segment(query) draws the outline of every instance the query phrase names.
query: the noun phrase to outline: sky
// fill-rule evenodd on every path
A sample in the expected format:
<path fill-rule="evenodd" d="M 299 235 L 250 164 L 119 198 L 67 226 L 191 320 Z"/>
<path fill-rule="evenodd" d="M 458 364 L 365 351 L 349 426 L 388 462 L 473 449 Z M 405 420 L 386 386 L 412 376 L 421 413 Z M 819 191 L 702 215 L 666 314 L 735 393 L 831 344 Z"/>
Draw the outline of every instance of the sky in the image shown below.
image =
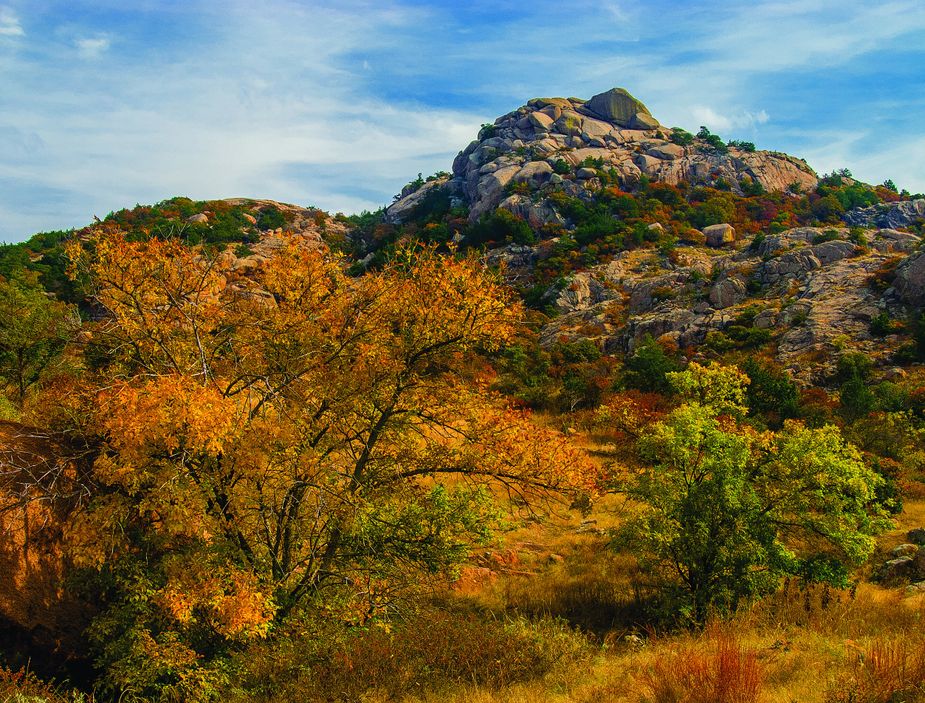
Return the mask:
<path fill-rule="evenodd" d="M 659 0 L 405 1 L 223 0 L 0 0 L 0 242 L 22 241 L 35 232 L 79 227 L 114 210 L 182 195 L 194 198 L 261 197 L 346 213 L 378 209 L 418 174 L 449 170 L 455 154 L 474 138 L 480 126 L 538 96 L 588 97 L 621 86 L 640 98 L 663 124 L 696 131 L 701 124 L 720 134 L 805 158 L 820 173 L 848 167 L 857 178 L 876 184 L 888 178 L 914 193 L 925 192 L 925 2 L 921 0 L 721 0 L 701 2 Z"/>

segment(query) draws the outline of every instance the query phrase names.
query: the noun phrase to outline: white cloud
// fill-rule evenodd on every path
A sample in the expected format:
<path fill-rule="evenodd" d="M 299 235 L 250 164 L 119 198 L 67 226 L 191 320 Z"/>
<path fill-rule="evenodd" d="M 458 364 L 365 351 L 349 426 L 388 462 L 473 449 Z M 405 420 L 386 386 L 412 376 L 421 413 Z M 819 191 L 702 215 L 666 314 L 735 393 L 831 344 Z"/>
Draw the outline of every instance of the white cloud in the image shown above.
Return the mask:
<path fill-rule="evenodd" d="M 24 36 L 25 33 L 17 16 L 8 8 L 0 7 L 0 36 Z"/>
<path fill-rule="evenodd" d="M 827 133 L 823 132 L 815 136 L 819 145 L 806 150 L 803 155 L 821 174 L 848 167 L 856 178 L 869 183 L 880 183 L 891 178 L 899 188 L 905 188 L 914 193 L 925 192 L 925 136 L 897 140 L 890 144 L 877 144 L 877 135 L 866 132 L 849 132 Z"/>
<path fill-rule="evenodd" d="M 82 58 L 91 59 L 97 58 L 109 49 L 111 43 L 109 39 L 104 37 L 98 37 L 94 38 L 83 38 L 76 40 L 75 44 L 79 54 Z"/>
<path fill-rule="evenodd" d="M 704 125 L 713 130 L 744 130 L 753 129 L 758 125 L 767 123 L 770 119 L 768 114 L 764 109 L 754 112 L 745 110 L 723 114 L 718 112 L 711 107 L 698 105 L 691 108 L 691 115 L 699 124 Z"/>

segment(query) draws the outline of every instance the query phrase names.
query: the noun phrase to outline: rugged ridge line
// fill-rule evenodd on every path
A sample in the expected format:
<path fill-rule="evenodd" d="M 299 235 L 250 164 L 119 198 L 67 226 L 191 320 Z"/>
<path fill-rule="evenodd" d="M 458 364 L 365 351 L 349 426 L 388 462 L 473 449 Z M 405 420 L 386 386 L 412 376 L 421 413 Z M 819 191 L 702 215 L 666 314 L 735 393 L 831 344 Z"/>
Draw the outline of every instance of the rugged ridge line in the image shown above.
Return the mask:
<path fill-rule="evenodd" d="M 548 223 L 564 224 L 565 220 L 543 193 L 554 187 L 573 197 L 586 197 L 604 187 L 595 169 L 580 166 L 592 162 L 613 173 L 624 188 L 633 188 L 644 176 L 653 181 L 676 184 L 682 181 L 710 185 L 723 181 L 733 191 L 741 194 L 743 185 L 754 182 L 767 191 L 806 190 L 816 188 L 818 176 L 803 160 L 776 152 L 747 150 L 733 146 L 724 151 L 679 129 L 662 127 L 643 104 L 622 88 L 614 88 L 587 101 L 576 98 L 537 98 L 483 127 L 479 134 L 454 160 L 452 174 L 405 190 L 387 210 L 387 219 L 400 224 L 434 188 L 446 187 L 459 205 L 468 205 L 470 222 L 500 207 L 526 220 L 535 230 Z"/>

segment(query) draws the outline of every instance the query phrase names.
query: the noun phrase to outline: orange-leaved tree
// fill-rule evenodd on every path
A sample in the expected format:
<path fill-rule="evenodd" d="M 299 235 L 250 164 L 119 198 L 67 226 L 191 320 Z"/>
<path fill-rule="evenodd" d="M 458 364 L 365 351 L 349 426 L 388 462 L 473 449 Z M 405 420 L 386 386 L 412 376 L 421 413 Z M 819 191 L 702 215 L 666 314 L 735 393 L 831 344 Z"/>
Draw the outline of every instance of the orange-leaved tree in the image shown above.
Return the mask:
<path fill-rule="evenodd" d="M 490 393 L 472 357 L 507 342 L 521 314 L 500 280 L 471 257 L 444 256 L 428 248 L 404 248 L 381 270 L 353 279 L 335 257 L 292 240 L 243 275 L 233 257 L 212 257 L 173 241 L 133 242 L 111 232 L 91 245 L 72 245 L 73 270 L 105 313 L 90 329 L 79 431 L 96 449 L 92 467 L 93 499 L 74 517 L 70 549 L 102 611 L 90 633 L 102 647 L 100 658 L 115 689 L 188 695 L 208 689 L 220 669 L 207 664 L 238 643 L 266 635 L 288 618 L 323 612 L 348 621 L 362 621 L 388 608 L 399 594 L 435 575 L 451 572 L 473 544 L 487 538 L 502 506 L 526 506 L 539 499 L 595 489 L 595 475 L 587 460 L 561 434 L 540 427 Z"/>

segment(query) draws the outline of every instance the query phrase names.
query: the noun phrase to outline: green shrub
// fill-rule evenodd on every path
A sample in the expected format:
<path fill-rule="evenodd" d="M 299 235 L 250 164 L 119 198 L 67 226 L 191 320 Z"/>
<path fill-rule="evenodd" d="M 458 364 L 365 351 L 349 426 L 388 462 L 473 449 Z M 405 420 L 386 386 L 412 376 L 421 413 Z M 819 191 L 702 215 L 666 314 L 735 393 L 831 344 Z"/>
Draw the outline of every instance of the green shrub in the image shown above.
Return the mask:
<path fill-rule="evenodd" d="M 818 244 L 839 239 L 840 234 L 837 230 L 831 229 L 827 229 L 813 237 L 812 244 Z"/>
<path fill-rule="evenodd" d="M 694 135 L 687 131 L 681 128 L 674 128 L 669 138 L 670 141 L 681 146 L 688 146 L 694 143 Z"/>
<path fill-rule="evenodd" d="M 256 217 L 257 221 L 257 227 L 261 230 L 265 231 L 279 228 L 285 226 L 285 219 L 283 214 L 279 209 L 274 206 L 268 206 L 261 209 Z"/>
<path fill-rule="evenodd" d="M 778 427 L 783 420 L 799 417 L 800 412 L 798 388 L 787 373 L 750 356 L 740 367 L 748 375 L 750 382 L 746 390 L 749 410 L 751 415 L 762 414 L 772 427 Z"/>
<path fill-rule="evenodd" d="M 680 370 L 680 363 L 670 355 L 666 351 L 651 335 L 647 335 L 636 348 L 625 364 L 623 375 L 623 383 L 629 387 L 650 392 L 668 393 L 672 389 L 665 374 Z"/>
<path fill-rule="evenodd" d="M 701 126 L 696 136 L 699 139 L 703 141 L 719 153 L 724 154 L 728 152 L 728 148 L 720 136 L 712 133 L 710 131 L 707 127 Z"/>
<path fill-rule="evenodd" d="M 731 140 L 727 142 L 727 146 L 737 148 L 747 152 L 754 152 L 756 149 L 755 145 L 753 142 L 737 140 Z"/>
<path fill-rule="evenodd" d="M 473 244 L 510 241 L 520 244 L 532 244 L 536 242 L 536 234 L 526 221 L 503 208 L 498 208 L 494 212 L 482 216 L 478 222 L 469 229 L 467 236 L 468 241 Z"/>
<path fill-rule="evenodd" d="M 875 316 L 871 321 L 870 326 L 870 330 L 871 334 L 877 337 L 883 337 L 897 332 L 897 327 L 890 317 L 888 313 L 884 311 Z"/>
<path fill-rule="evenodd" d="M 555 173 L 561 175 L 568 175 L 572 172 L 572 168 L 570 164 L 564 159 L 558 158 L 551 162 L 552 168 Z"/>

